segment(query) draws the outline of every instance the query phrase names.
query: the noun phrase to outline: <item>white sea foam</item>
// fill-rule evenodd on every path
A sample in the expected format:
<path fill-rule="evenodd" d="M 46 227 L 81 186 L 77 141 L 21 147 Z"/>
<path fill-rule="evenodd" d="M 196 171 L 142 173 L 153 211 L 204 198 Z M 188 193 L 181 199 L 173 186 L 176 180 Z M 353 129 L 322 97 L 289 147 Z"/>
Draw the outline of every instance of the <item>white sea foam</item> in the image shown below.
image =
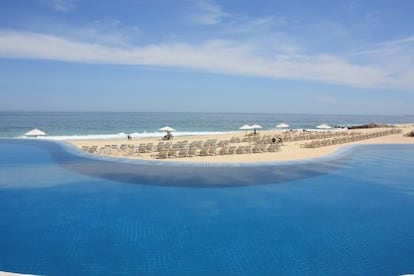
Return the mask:
<path fill-rule="evenodd" d="M 34 138 L 32 137 L 20 136 L 17 138 L 30 139 L 56 140 L 82 140 L 111 139 L 126 139 L 128 134 L 126 133 L 122 132 L 115 134 L 99 134 L 77 135 L 61 135 L 57 136 L 51 135 L 45 136 L 41 136 Z M 165 134 L 165 132 L 144 132 L 140 133 L 136 132 L 134 133 L 128 133 L 133 138 L 138 138 L 136 139 L 142 138 L 163 137 Z M 233 133 L 231 132 L 221 132 L 215 131 L 207 132 L 174 132 L 173 135 L 176 136 L 184 136 L 205 135 L 209 135 L 222 134 Z"/>

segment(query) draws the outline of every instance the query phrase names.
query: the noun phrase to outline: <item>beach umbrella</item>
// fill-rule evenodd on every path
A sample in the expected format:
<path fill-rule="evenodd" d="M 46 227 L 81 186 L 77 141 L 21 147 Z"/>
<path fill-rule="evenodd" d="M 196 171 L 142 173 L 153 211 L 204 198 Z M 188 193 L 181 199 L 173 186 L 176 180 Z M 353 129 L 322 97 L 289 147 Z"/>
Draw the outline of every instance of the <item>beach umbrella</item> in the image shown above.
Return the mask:
<path fill-rule="evenodd" d="M 249 125 L 246 124 L 242 126 L 238 129 L 242 130 L 246 130 L 246 136 L 247 134 L 247 130 L 249 130 L 253 128 Z"/>
<path fill-rule="evenodd" d="M 24 134 L 26 136 L 33 137 L 42 136 L 46 136 L 47 134 L 47 133 L 40 130 L 36 128 L 34 129 L 33 129 L 30 131 Z"/>
<path fill-rule="evenodd" d="M 282 123 L 280 124 L 279 124 L 275 127 L 280 128 L 287 128 L 290 126 L 288 124 Z"/>
<path fill-rule="evenodd" d="M 261 125 L 255 124 L 250 127 L 253 129 L 260 129 L 263 127 Z"/>
<path fill-rule="evenodd" d="M 322 129 L 331 129 L 332 127 L 326 124 L 322 124 L 320 125 L 319 125 L 315 128 Z"/>
<path fill-rule="evenodd" d="M 246 124 L 242 126 L 238 129 L 243 130 L 249 130 L 253 128 L 249 125 Z"/>
<path fill-rule="evenodd" d="M 163 137 L 166 138 L 169 140 L 171 138 L 172 138 L 171 132 L 175 131 L 176 130 L 168 126 L 166 126 L 161 128 L 160 127 L 159 131 L 164 131 L 168 134 L 167 135 Z"/>
<path fill-rule="evenodd" d="M 159 129 L 159 131 L 161 131 L 172 132 L 176 130 L 168 126 L 166 126 Z"/>
<path fill-rule="evenodd" d="M 261 125 L 255 124 L 250 127 L 254 130 L 254 134 L 256 134 L 256 130 L 259 129 L 263 128 L 262 127 Z"/>

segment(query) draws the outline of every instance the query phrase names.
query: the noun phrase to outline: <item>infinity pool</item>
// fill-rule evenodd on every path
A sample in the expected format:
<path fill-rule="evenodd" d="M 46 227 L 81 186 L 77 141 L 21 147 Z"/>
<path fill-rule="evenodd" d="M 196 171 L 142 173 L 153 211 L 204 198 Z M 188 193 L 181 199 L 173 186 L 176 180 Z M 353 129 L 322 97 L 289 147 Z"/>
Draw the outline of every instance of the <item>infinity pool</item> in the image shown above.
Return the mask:
<path fill-rule="evenodd" d="M 225 166 L 220 164 L 188 165 L 177 164 L 161 165 L 156 162 L 126 161 L 93 158 L 65 145 L 45 141 L 0 139 L 0 271 L 7 271 L 47 275 L 93 275 L 112 274 L 131 275 L 142 274 L 175 275 L 394 275 L 414 272 L 414 145 L 390 145 L 360 146 L 349 148 L 336 156 L 312 161 Z"/>

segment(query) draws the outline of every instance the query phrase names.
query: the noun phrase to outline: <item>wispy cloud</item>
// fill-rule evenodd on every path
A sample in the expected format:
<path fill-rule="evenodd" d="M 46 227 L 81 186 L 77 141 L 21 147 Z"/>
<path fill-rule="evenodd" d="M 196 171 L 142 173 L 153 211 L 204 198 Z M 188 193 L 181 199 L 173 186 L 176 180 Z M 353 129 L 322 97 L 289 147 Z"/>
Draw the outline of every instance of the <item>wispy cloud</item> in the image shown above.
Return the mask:
<path fill-rule="evenodd" d="M 378 67 L 387 72 L 390 78 L 397 79 L 399 84 L 408 88 L 412 89 L 414 85 L 414 37 L 412 36 L 370 45 L 363 50 L 349 54 L 350 59 L 356 60 L 371 64 Z"/>
<path fill-rule="evenodd" d="M 233 16 L 229 26 L 233 32 L 250 33 L 265 32 L 267 33 L 279 28 L 287 24 L 287 19 L 282 17 L 268 16 L 251 19 L 249 18 L 237 17 Z"/>
<path fill-rule="evenodd" d="M 403 57 L 408 61 L 413 62 L 409 57 L 407 60 L 407 55 L 413 57 L 414 57 L 414 36 L 410 36 L 412 37 L 408 37 L 396 40 L 388 41 L 371 45 L 366 46 L 365 49 L 358 51 L 350 53 L 349 56 L 353 56 L 360 57 L 370 58 L 378 60 L 384 58 L 390 59 L 392 55 L 393 57 L 399 59 L 398 57 Z"/>
<path fill-rule="evenodd" d="M 46 4 L 52 8 L 58 11 L 67 12 L 73 10 L 75 7 L 73 0 L 42 0 L 42 2 Z"/>
<path fill-rule="evenodd" d="M 191 21 L 196 23 L 201 24 L 211 25 L 220 23 L 224 17 L 229 16 L 229 14 L 228 14 L 222 10 L 221 6 L 212 2 L 208 0 L 198 0 L 193 7 L 193 11 L 192 12 L 188 17 Z"/>
<path fill-rule="evenodd" d="M 124 46 L 131 42 L 131 40 L 135 39 L 140 36 L 141 31 L 138 26 L 125 26 L 121 21 L 117 19 L 105 18 L 106 19 L 96 20 L 85 25 L 80 28 L 76 28 L 67 26 L 62 26 L 60 29 L 60 33 L 64 33 L 72 38 L 76 40 L 115 46 Z M 56 33 L 56 28 L 54 28 L 54 33 Z"/>
<path fill-rule="evenodd" d="M 413 72 L 404 67 L 402 72 L 397 70 L 389 71 L 379 66 L 354 64 L 341 57 L 324 54 L 308 56 L 297 54 L 284 54 L 269 56 L 256 55 L 252 45 L 241 45 L 237 42 L 226 40 L 211 40 L 195 45 L 185 43 L 155 44 L 140 46 L 109 46 L 104 44 L 88 43 L 51 35 L 26 32 L 0 31 L 0 57 L 11 58 L 46 59 L 73 62 L 142 65 L 176 67 L 217 73 L 263 77 L 279 79 L 293 79 L 314 81 L 358 87 L 388 87 L 411 88 L 413 84 Z"/>

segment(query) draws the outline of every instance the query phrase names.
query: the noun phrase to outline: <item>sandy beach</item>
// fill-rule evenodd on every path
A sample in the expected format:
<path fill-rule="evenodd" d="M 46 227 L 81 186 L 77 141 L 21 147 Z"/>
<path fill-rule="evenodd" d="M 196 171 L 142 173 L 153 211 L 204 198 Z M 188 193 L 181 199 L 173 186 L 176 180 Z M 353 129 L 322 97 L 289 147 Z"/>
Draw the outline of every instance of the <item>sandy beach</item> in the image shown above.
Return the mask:
<path fill-rule="evenodd" d="M 159 138 L 126 139 L 84 140 L 72 140 L 67 141 L 76 147 L 84 149 L 94 147 L 98 150 L 91 153 L 109 156 L 146 160 L 156 160 L 164 162 L 191 162 L 214 163 L 234 163 L 257 162 L 285 161 L 306 159 L 326 156 L 335 152 L 344 146 L 358 144 L 414 144 L 414 138 L 403 136 L 414 129 L 414 124 L 399 124 L 392 127 L 384 127 L 364 129 L 338 130 L 322 132 L 306 133 L 306 135 L 326 135 L 321 137 L 311 136 L 311 139 L 293 138 L 298 140 L 290 141 L 286 138 L 275 152 L 246 153 L 240 154 L 219 154 L 220 146 L 216 149 L 216 155 L 202 156 L 197 155 L 192 157 L 157 159 L 159 153 L 156 148 L 159 143 L 163 144 L 170 141 L 172 145 L 181 143 L 190 144 L 196 141 L 202 141 L 202 143 L 214 139 L 218 145 L 222 140 L 229 147 L 237 147 L 241 146 L 253 148 L 258 142 L 250 136 L 246 136 L 245 132 L 237 132 L 225 134 L 202 136 L 185 136 L 175 137 L 169 141 L 165 141 Z M 331 141 L 335 138 L 350 137 L 363 137 L 369 135 L 374 136 L 375 133 L 382 133 L 383 135 L 377 137 L 363 138 L 359 138 L 354 141 L 350 141 L 316 147 L 306 147 L 309 143 L 317 141 Z M 260 131 L 255 137 L 271 139 L 290 135 L 290 138 L 304 134 L 300 132 L 292 132 L 284 133 L 280 131 L 269 131 Z M 122 151 L 103 152 L 104 145 L 120 147 L 123 146 L 137 150 L 132 154 L 126 154 Z M 155 150 L 150 152 L 142 153 L 138 152 L 139 145 L 146 145 L 150 143 L 154 146 Z M 394 131 L 401 130 L 401 132 L 393 134 L 384 134 L 387 130 L 389 132 Z M 231 143 L 232 138 L 238 138 L 240 142 Z"/>

